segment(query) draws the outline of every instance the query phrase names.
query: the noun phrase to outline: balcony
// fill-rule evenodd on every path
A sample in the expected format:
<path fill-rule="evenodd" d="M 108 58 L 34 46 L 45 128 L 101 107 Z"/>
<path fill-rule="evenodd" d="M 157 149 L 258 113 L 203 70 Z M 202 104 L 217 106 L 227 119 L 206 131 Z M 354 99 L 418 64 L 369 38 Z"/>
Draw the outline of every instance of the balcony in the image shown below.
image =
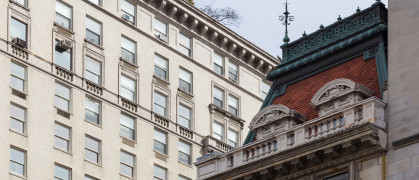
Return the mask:
<path fill-rule="evenodd" d="M 154 113 L 154 117 L 155 117 L 154 119 L 156 123 L 164 127 L 169 128 L 170 120 L 164 117 L 159 115 L 156 113 Z"/>
<path fill-rule="evenodd" d="M 206 136 L 204 139 L 203 146 L 204 144 L 204 149 L 205 153 L 203 154 L 207 154 L 212 153 L 216 151 L 223 153 L 230 151 L 234 149 L 235 148 L 231 146 L 226 143 L 223 142 L 211 136 Z"/>
<path fill-rule="evenodd" d="M 54 65 L 55 67 L 56 72 L 57 76 L 58 76 L 65 80 L 72 82 L 74 78 L 74 73 L 60 66 L 56 65 Z"/>
<path fill-rule="evenodd" d="M 131 101 L 131 100 L 126 99 L 122 97 L 120 97 L 121 101 L 123 107 L 131 111 L 136 113 L 138 110 L 138 104 L 135 104 L 137 103 Z"/>
<path fill-rule="evenodd" d="M 218 154 L 214 153 L 201 158 L 195 164 L 198 168 L 198 179 L 227 179 L 233 175 L 240 178 L 240 173 L 244 173 L 256 169 L 262 170 L 271 168 L 273 163 L 277 164 L 274 170 L 283 175 L 282 177 L 289 175 L 293 169 L 298 171 L 303 170 L 311 163 L 317 164 L 328 158 L 331 161 L 350 157 L 357 158 L 371 154 L 384 152 L 386 148 L 386 124 L 384 120 L 384 110 L 385 104 L 374 96 L 328 114 L 306 122 L 290 126 L 286 125 L 282 129 L 278 128 L 275 133 L 267 134 L 265 130 L 256 134 L 260 139 L 244 146 L 233 150 L 228 147 L 224 147 L 209 137 L 205 138 L 206 146 L 214 146 L 219 149 L 224 154 Z M 274 117 L 287 117 L 280 113 Z M 272 128 L 277 127 L 281 127 L 281 124 L 275 124 Z M 295 114 L 289 109 L 289 114 Z M 340 156 L 345 153 L 345 157 Z"/>

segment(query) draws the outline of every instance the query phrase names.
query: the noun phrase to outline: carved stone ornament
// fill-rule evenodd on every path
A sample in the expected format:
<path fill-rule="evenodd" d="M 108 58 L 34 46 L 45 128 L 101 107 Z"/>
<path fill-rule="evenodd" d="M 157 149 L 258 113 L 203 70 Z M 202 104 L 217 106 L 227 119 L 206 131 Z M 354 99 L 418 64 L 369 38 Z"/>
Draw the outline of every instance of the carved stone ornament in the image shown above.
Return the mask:
<path fill-rule="evenodd" d="M 358 92 L 364 95 L 365 96 L 369 97 L 373 95 L 373 91 L 364 86 L 360 84 L 357 84 L 350 80 L 341 78 L 342 79 L 337 79 L 329 82 L 319 89 L 315 95 L 313 97 L 311 101 L 311 105 L 315 108 L 318 109 L 319 106 L 341 97 L 346 98 L 348 97 L 342 97 L 344 96 L 351 93 Z"/>
<path fill-rule="evenodd" d="M 271 124 L 276 123 L 276 126 L 280 126 L 284 123 L 281 122 L 282 119 L 290 118 L 299 123 L 305 122 L 306 118 L 305 116 L 294 110 L 290 109 L 287 107 L 283 105 L 270 105 L 261 110 L 253 119 L 250 123 L 249 128 L 252 130 L 261 128 Z"/>

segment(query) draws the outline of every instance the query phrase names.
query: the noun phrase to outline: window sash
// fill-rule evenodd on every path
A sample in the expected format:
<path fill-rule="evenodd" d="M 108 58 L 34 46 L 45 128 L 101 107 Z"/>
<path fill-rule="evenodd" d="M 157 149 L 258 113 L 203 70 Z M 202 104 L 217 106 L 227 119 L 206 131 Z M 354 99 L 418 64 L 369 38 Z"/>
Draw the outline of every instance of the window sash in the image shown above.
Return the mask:
<path fill-rule="evenodd" d="M 97 163 L 99 163 L 99 153 L 87 148 L 85 148 L 85 159 L 92 162 Z"/>
<path fill-rule="evenodd" d="M 64 180 L 70 180 L 71 176 L 71 170 L 67 168 L 63 167 L 59 165 L 55 165 L 54 170 L 54 177 L 55 179 Z M 58 174 L 59 173 L 61 174 Z M 62 174 L 63 173 L 65 174 Z"/>
<path fill-rule="evenodd" d="M 224 74 L 223 70 L 224 71 L 223 67 L 217 64 L 214 64 L 214 71 L 218 74 L 223 75 Z"/>
<path fill-rule="evenodd" d="M 71 19 L 66 17 L 63 15 L 57 12 L 56 14 L 56 18 L 55 22 L 63 27 L 68 29 L 71 30 Z"/>
<path fill-rule="evenodd" d="M 224 126 L 217 123 L 214 123 L 213 126 L 213 137 L 214 137 L 219 140 L 222 141 L 223 141 L 224 130 Z"/>
<path fill-rule="evenodd" d="M 181 79 L 179 79 L 179 88 L 184 91 L 191 93 L 191 84 Z"/>
<path fill-rule="evenodd" d="M 154 175 L 153 175 L 155 179 L 165 180 L 167 176 L 167 172 L 166 169 L 164 169 L 158 166 L 154 166 Z"/>
<path fill-rule="evenodd" d="M 154 28 L 154 29 L 156 32 L 165 36 L 167 36 L 167 24 L 157 19 L 155 19 Z"/>
<path fill-rule="evenodd" d="M 163 69 L 157 65 L 155 65 L 155 75 L 162 79 L 167 80 L 167 74 L 166 70 Z"/>
<path fill-rule="evenodd" d="M 61 110 L 63 110 L 67 112 L 69 112 L 70 102 L 70 100 L 68 100 L 58 95 L 55 95 L 55 107 L 56 107 Z"/>
<path fill-rule="evenodd" d="M 101 0 L 88 0 L 91 2 L 99 6 L 101 6 Z"/>
<path fill-rule="evenodd" d="M 229 113 L 230 113 L 236 116 L 238 115 L 238 109 L 233 107 L 229 105 L 229 110 L 228 108 Z"/>
<path fill-rule="evenodd" d="M 86 29 L 86 38 L 88 41 L 98 45 L 101 45 L 101 35 L 94 32 L 88 29 Z"/>
<path fill-rule="evenodd" d="M 121 5 L 121 10 L 128 14 L 129 15 L 133 16 L 134 18 L 135 14 L 135 6 L 131 3 L 125 0 L 122 0 Z"/>
<path fill-rule="evenodd" d="M 19 176 L 24 176 L 26 175 L 25 171 L 26 157 L 26 152 L 14 148 L 10 148 L 10 169 L 9 171 L 14 174 L 21 175 Z"/>
<path fill-rule="evenodd" d="M 167 153 L 166 150 L 166 144 L 163 143 L 155 139 L 154 142 L 154 150 L 155 150 L 161 153 L 165 154 Z"/>
<path fill-rule="evenodd" d="M 134 167 L 127 165 L 121 162 L 120 165 L 120 170 L 121 174 L 122 174 L 129 177 L 133 177 L 134 171 Z"/>
<path fill-rule="evenodd" d="M 213 101 L 214 105 L 219 106 L 217 107 L 223 108 L 223 101 L 215 97 L 214 96 Z"/>
<path fill-rule="evenodd" d="M 16 2 L 26 7 L 27 7 L 27 1 L 25 0 L 13 0 Z"/>
<path fill-rule="evenodd" d="M 135 54 L 129 51 L 124 48 L 121 48 L 121 57 L 128 62 L 134 64 L 136 64 Z"/>
<path fill-rule="evenodd" d="M 25 127 L 25 121 L 19 120 L 20 119 L 16 119 L 12 117 L 10 119 L 10 129 L 12 129 L 14 131 L 24 134 L 25 132 L 24 125 Z"/>
<path fill-rule="evenodd" d="M 66 139 L 57 135 L 55 135 L 54 142 L 54 147 L 55 147 L 62 150 L 69 152 L 70 148 L 70 147 L 69 143 L 70 144 L 69 140 Z"/>
<path fill-rule="evenodd" d="M 179 152 L 179 161 L 180 161 L 186 164 L 190 164 L 190 155 L 187 154 L 180 151 Z"/>
<path fill-rule="evenodd" d="M 10 33 L 11 39 L 17 38 L 21 39 L 25 41 L 27 41 L 27 24 L 24 23 L 12 17 L 11 19 L 10 26 Z"/>

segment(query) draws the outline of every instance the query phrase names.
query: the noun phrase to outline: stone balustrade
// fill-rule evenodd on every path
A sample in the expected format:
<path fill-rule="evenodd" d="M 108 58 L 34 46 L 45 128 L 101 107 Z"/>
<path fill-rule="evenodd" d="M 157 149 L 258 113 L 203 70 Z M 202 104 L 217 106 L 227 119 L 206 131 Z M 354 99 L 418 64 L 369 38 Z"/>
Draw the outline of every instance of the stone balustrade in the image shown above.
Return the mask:
<path fill-rule="evenodd" d="M 74 73 L 65 69 L 64 68 L 57 65 L 53 65 L 55 66 L 55 70 L 57 75 L 58 76 L 65 80 L 72 82 L 74 78 Z"/>
<path fill-rule="evenodd" d="M 158 124 L 164 127 L 169 128 L 170 120 L 169 120 L 166 118 L 159 115 L 155 113 L 154 116 L 154 121 Z"/>
<path fill-rule="evenodd" d="M 380 100 L 375 97 L 372 97 L 361 101 L 351 106 L 340 109 L 335 112 L 297 125 L 290 129 L 276 134 L 269 138 L 258 140 L 244 146 L 222 154 L 214 154 L 201 159 L 196 164 L 199 168 L 198 173 L 204 172 L 206 167 L 201 164 L 214 164 L 219 167 L 214 167 L 214 172 L 205 175 L 206 177 L 212 174 L 220 173 L 234 167 L 240 166 L 259 160 L 263 158 L 267 158 L 272 155 L 286 151 L 289 151 L 301 145 L 306 144 L 324 137 L 329 137 L 349 129 L 355 128 L 360 125 L 369 123 L 374 125 L 378 128 L 384 130 L 386 126 L 384 119 L 384 110 L 385 104 Z M 215 141 L 210 141 L 211 139 L 206 137 L 205 140 L 214 145 Z"/>
<path fill-rule="evenodd" d="M 193 139 L 194 133 L 193 131 L 188 128 L 184 127 L 180 125 L 178 125 L 179 129 L 179 131 L 180 135 L 181 135 L 187 138 L 192 139 Z"/>
<path fill-rule="evenodd" d="M 95 83 L 91 82 L 87 80 L 85 80 L 86 84 L 86 89 L 96 94 L 101 96 L 102 94 L 103 96 L 103 87 L 102 87 L 99 85 Z"/>
<path fill-rule="evenodd" d="M 122 106 L 127 109 L 131 111 L 136 112 L 138 111 L 138 104 L 135 103 L 122 97 L 121 98 Z"/>
<path fill-rule="evenodd" d="M 13 44 L 12 45 L 12 51 L 11 51 L 13 55 L 14 55 L 25 60 L 28 60 L 28 56 L 29 58 L 28 54 L 27 50 L 26 50 L 23 48 L 17 45 Z"/>
<path fill-rule="evenodd" d="M 234 149 L 235 148 L 231 146 L 226 143 L 223 142 L 211 136 L 206 136 L 204 139 L 204 143 L 203 141 L 205 152 L 206 150 L 205 154 L 213 152 L 215 150 L 223 153 L 226 152 L 230 151 Z"/>

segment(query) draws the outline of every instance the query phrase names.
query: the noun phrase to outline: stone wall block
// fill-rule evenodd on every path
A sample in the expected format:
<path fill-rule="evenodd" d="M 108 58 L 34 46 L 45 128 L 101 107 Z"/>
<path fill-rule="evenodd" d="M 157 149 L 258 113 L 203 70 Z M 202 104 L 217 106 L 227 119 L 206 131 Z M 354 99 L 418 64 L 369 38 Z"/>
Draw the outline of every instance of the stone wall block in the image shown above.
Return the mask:
<path fill-rule="evenodd" d="M 407 159 L 406 159 L 392 163 L 389 163 L 388 168 L 388 175 L 392 175 L 400 173 L 404 171 L 410 170 L 410 158 L 409 158 Z"/>
<path fill-rule="evenodd" d="M 391 101 L 390 102 L 388 105 L 387 109 L 388 111 L 388 115 L 392 115 L 393 114 L 404 110 L 410 108 L 411 100 L 410 96 L 411 97 L 410 93 L 397 98 L 392 99 L 392 93 L 394 93 L 390 90 L 389 89 L 390 97 Z M 394 96 L 396 96 L 395 94 Z"/>
<path fill-rule="evenodd" d="M 389 84 L 391 84 L 391 86 L 395 86 L 403 82 L 407 82 L 411 80 L 411 66 L 407 66 L 393 71 L 389 71 Z"/>

